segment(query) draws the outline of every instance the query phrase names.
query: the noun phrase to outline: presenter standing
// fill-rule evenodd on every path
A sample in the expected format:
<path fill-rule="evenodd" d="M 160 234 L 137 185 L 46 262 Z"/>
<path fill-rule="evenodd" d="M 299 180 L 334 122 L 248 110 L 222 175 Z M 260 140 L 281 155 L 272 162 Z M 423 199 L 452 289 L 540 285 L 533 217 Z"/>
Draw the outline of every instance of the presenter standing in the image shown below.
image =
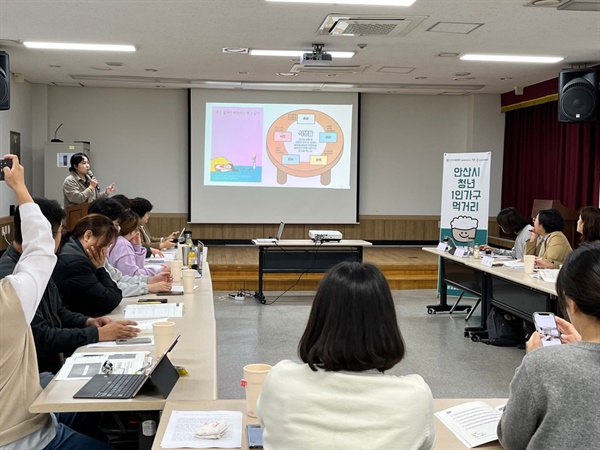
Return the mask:
<path fill-rule="evenodd" d="M 75 153 L 70 160 L 69 174 L 64 180 L 63 185 L 64 207 L 86 203 L 90 203 L 98 198 L 106 197 L 116 190 L 114 183 L 110 184 L 104 191 L 101 191 L 98 185 L 98 181 L 91 171 L 88 157 L 82 153 Z"/>

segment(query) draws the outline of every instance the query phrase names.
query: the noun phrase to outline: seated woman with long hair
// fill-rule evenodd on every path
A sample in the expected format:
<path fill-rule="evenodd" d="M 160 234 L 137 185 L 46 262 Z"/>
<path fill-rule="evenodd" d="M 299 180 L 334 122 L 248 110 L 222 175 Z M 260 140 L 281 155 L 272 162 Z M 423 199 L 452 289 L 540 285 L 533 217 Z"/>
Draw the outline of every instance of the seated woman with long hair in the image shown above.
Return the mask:
<path fill-rule="evenodd" d="M 567 258 L 559 273 L 556 286 L 559 299 L 559 308 L 568 313 L 571 323 L 557 317 L 558 329 L 564 333 L 561 340 L 567 345 L 542 346 L 543 336 L 535 331 L 526 345 L 528 351 L 510 384 L 510 395 L 498 428 L 498 438 L 505 449 L 597 449 L 600 436 L 600 391 L 598 380 L 600 373 L 600 242 L 584 244 Z"/>
<path fill-rule="evenodd" d="M 143 275 L 151 277 L 162 271 L 163 267 L 159 265 L 148 266 L 144 266 L 146 255 L 146 249 L 141 244 L 141 238 L 139 229 L 140 223 L 140 218 L 132 209 L 125 212 L 120 224 L 120 235 L 109 252 L 107 257 L 109 264 L 116 268 L 124 274 L 131 276 Z"/>
<path fill-rule="evenodd" d="M 90 214 L 80 219 L 75 225 L 72 231 L 66 233 L 62 239 L 58 254 L 58 260 L 55 268 L 52 277 L 60 292 L 64 304 L 71 310 L 93 317 L 103 316 L 110 313 L 122 301 L 122 293 L 105 269 L 104 264 L 108 248 L 116 238 L 118 234 L 117 227 L 106 217 L 99 214 Z"/>
<path fill-rule="evenodd" d="M 344 262 L 335 266 L 322 280 L 313 303 L 307 325 L 298 347 L 301 363 L 284 360 L 273 367 L 266 378 L 257 407 L 258 417 L 263 429 L 264 449 L 309 448 L 432 449 L 435 438 L 432 392 L 420 375 L 393 376 L 385 373 L 401 361 L 405 354 L 405 346 L 397 321 L 392 295 L 384 275 L 374 265 L 355 262 Z"/>
<path fill-rule="evenodd" d="M 588 206 L 581 209 L 579 219 L 577 223 L 577 232 L 581 234 L 580 242 L 600 241 L 600 208 L 596 207 Z"/>

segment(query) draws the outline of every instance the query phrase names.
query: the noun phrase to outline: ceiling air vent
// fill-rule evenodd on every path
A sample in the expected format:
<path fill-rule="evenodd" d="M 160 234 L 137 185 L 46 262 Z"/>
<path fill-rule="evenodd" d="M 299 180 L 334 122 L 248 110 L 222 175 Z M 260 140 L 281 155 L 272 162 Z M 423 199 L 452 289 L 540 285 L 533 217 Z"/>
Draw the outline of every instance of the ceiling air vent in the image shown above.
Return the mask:
<path fill-rule="evenodd" d="M 328 15 L 317 31 L 317 34 L 332 36 L 383 36 L 394 37 L 405 36 L 429 16 L 422 16 L 391 17 L 383 16 L 358 16 Z"/>
<path fill-rule="evenodd" d="M 295 73 L 307 73 L 330 74 L 355 74 L 364 72 L 370 65 L 331 65 L 327 66 L 306 64 L 294 64 L 290 70 L 290 72 Z"/>

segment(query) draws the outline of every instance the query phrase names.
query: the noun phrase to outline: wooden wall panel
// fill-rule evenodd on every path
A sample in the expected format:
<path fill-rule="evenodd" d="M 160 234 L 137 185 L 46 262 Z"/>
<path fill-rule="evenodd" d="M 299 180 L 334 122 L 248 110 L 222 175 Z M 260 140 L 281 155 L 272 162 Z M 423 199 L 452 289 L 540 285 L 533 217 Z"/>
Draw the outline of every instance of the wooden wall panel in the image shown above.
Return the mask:
<path fill-rule="evenodd" d="M 285 224 L 284 239 L 307 239 L 309 229 L 331 229 L 341 231 L 345 239 L 359 239 L 381 241 L 434 241 L 439 239 L 439 216 L 375 216 L 369 215 L 360 217 L 360 224 Z M 149 223 L 149 227 L 153 236 L 167 236 L 171 231 L 180 230 L 184 227 L 192 232 L 193 237 L 198 239 L 245 240 L 261 237 L 276 236 L 279 224 L 188 224 L 186 214 L 153 214 Z M 488 228 L 490 236 L 501 236 L 495 218 L 490 218 Z"/>

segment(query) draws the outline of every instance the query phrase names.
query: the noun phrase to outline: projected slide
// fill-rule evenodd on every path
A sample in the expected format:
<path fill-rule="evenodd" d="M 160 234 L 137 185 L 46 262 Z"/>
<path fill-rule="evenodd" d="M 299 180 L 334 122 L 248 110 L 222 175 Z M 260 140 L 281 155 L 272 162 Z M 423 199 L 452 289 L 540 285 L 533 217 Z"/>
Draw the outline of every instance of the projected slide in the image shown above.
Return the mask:
<path fill-rule="evenodd" d="M 286 187 L 350 189 L 352 105 L 240 104 L 206 103 L 205 151 L 205 185 L 234 186 Z"/>

